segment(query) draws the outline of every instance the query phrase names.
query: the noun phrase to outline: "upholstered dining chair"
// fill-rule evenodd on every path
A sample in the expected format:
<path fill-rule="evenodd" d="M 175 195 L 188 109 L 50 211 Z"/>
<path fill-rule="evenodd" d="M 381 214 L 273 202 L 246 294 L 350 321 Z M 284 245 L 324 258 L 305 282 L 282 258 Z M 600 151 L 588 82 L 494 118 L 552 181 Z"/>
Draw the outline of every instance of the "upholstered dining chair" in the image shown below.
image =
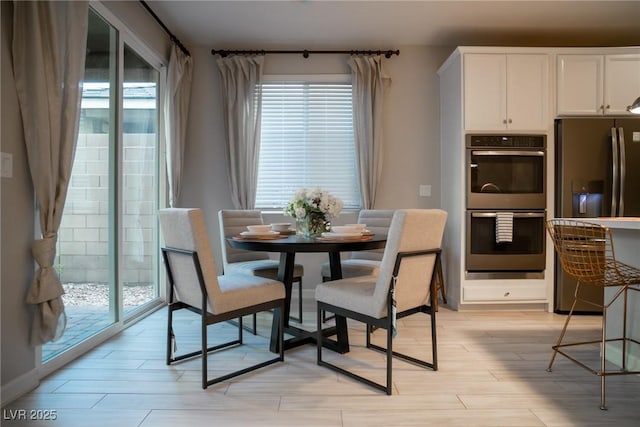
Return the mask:
<path fill-rule="evenodd" d="M 347 258 L 341 261 L 342 273 L 342 278 L 371 275 L 377 275 L 379 270 L 384 251 L 382 248 L 378 250 L 364 251 L 356 251 L 349 253 Z M 368 230 L 375 234 L 382 234 L 387 235 L 390 227 L 392 218 L 395 210 L 386 210 L 364 209 L 359 212 L 357 223 L 366 224 Z M 446 305 L 447 301 L 444 284 L 440 279 L 442 271 L 439 271 L 436 284 L 436 288 L 440 291 L 443 301 Z M 321 268 L 321 272 L 323 281 L 327 281 L 331 279 L 330 267 L 329 263 L 324 263 Z M 333 318 L 323 313 L 323 322 Z M 438 306 L 438 302 L 436 298 L 436 311 Z"/>
<path fill-rule="evenodd" d="M 277 280 L 279 260 L 270 259 L 266 252 L 249 251 L 233 248 L 226 240 L 247 230 L 248 225 L 264 224 L 260 210 L 222 210 L 218 212 L 224 273 L 244 273 Z M 303 317 L 302 278 L 304 271 L 302 264 L 295 264 L 293 278 L 293 283 L 297 283 L 299 296 L 298 303 L 298 317 L 290 316 L 290 318 L 302 323 Z M 256 317 L 253 316 L 253 333 L 256 334 Z"/>
<path fill-rule="evenodd" d="M 342 278 L 347 278 L 366 275 L 377 274 L 379 269 L 383 254 L 383 248 L 378 250 L 360 251 L 350 252 L 347 257 L 341 261 L 342 273 Z M 375 234 L 383 234 L 387 236 L 394 210 L 382 210 L 364 209 L 359 212 L 357 223 L 366 224 L 368 230 Z M 327 281 L 331 279 L 330 266 L 328 262 L 322 265 L 321 270 L 323 281 Z"/>
<path fill-rule="evenodd" d="M 440 264 L 441 244 L 446 222 L 447 212 L 437 209 L 396 210 L 393 216 L 383 256 L 378 274 L 324 282 L 316 286 L 318 331 L 321 331 L 322 311 L 332 312 L 337 316 L 353 319 L 386 331 L 386 348 L 371 343 L 371 328 L 366 328 L 366 347 L 386 353 L 386 384 L 380 384 L 322 359 L 322 335 L 318 333 L 317 363 L 392 395 L 392 358 L 397 357 L 420 366 L 437 370 L 436 312 L 433 304 L 437 297 L 435 288 L 438 269 Z M 431 329 L 431 363 L 408 355 L 393 351 L 393 338 L 397 331 L 396 320 L 417 313 L 424 313 L 429 316 Z"/>
<path fill-rule="evenodd" d="M 640 370 L 629 370 L 627 363 L 628 354 L 626 349 L 632 345 L 640 346 L 640 342 L 632 337 L 633 326 L 627 327 L 627 313 L 629 302 L 635 300 L 628 297 L 628 291 L 640 291 L 640 269 L 625 264 L 616 260 L 611 232 L 607 227 L 586 221 L 559 219 L 554 219 L 546 221 L 546 227 L 563 270 L 577 281 L 574 300 L 556 344 L 552 346 L 553 351 L 547 371 L 551 371 L 556 355 L 560 354 L 592 373 L 600 377 L 600 409 L 606 410 L 605 381 L 606 377 L 612 375 L 640 375 Z M 575 307 L 578 300 L 602 308 L 602 329 L 599 340 L 565 342 L 565 335 Z M 613 337 L 607 336 L 607 321 L 610 317 L 607 310 L 612 306 L 616 306 L 623 311 L 619 321 L 621 325 L 620 334 Z M 585 297 L 581 291 L 585 287 L 611 288 L 611 295 L 605 294 L 605 302 L 597 302 Z M 578 360 L 577 353 L 571 352 L 577 348 L 591 349 L 592 354 L 600 357 L 599 367 L 591 367 L 587 362 Z M 617 346 L 621 354 L 619 367 L 607 367 L 607 349 Z"/>
<path fill-rule="evenodd" d="M 350 252 L 341 262 L 342 278 L 347 278 L 366 275 L 377 274 L 379 269 L 383 254 L 383 249 Z M 367 229 L 373 233 L 387 235 L 391 222 L 393 216 L 394 210 L 384 210 L 364 209 L 359 212 L 357 223 L 367 225 Z M 326 262 L 321 267 L 322 281 L 327 281 L 331 279 L 330 263 Z M 323 311 L 323 322 L 332 319 L 333 315 L 328 315 Z"/>
<path fill-rule="evenodd" d="M 283 336 L 284 324 L 282 315 L 274 315 L 274 319 L 278 319 L 280 324 L 271 326 L 279 328 L 279 352 L 278 356 L 212 379 L 208 379 L 208 354 L 222 349 L 243 344 L 242 316 L 249 315 L 268 310 L 283 312 L 285 305 L 285 291 L 283 283 L 262 277 L 244 274 L 226 274 L 218 277 L 206 229 L 202 210 L 194 208 L 171 208 L 159 210 L 159 218 L 165 245 L 161 248 L 170 288 L 168 313 L 167 350 L 166 365 L 191 357 L 200 356 L 202 360 L 202 388 L 206 390 L 208 386 L 284 360 L 283 345 Z M 186 309 L 199 315 L 201 326 L 201 350 L 175 356 L 174 351 L 176 340 L 173 324 L 174 311 Z M 207 326 L 238 318 L 238 338 L 233 340 L 209 347 L 207 343 Z"/>

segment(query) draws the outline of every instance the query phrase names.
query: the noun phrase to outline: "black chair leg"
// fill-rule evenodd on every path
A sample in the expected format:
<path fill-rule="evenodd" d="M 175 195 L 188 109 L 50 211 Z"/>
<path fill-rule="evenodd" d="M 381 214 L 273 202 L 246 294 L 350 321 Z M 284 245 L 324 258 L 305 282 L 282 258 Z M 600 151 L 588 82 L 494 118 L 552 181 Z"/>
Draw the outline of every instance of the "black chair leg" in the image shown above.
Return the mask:
<path fill-rule="evenodd" d="M 300 323 L 303 323 L 303 299 L 302 286 L 302 282 L 301 277 L 298 281 L 299 298 L 298 305 L 298 317 L 295 317 L 290 315 L 290 319 L 294 320 Z"/>
<path fill-rule="evenodd" d="M 298 306 L 299 318 L 300 323 L 304 322 L 303 321 L 303 295 L 302 282 L 300 279 L 299 284 L 299 302 Z"/>
<path fill-rule="evenodd" d="M 335 315 L 332 314 L 332 315 L 327 316 L 326 312 L 323 309 L 321 314 L 322 318 L 322 322 L 324 323 L 335 318 Z M 330 277 L 323 276 L 322 278 L 322 282 L 325 282 L 330 280 Z"/>

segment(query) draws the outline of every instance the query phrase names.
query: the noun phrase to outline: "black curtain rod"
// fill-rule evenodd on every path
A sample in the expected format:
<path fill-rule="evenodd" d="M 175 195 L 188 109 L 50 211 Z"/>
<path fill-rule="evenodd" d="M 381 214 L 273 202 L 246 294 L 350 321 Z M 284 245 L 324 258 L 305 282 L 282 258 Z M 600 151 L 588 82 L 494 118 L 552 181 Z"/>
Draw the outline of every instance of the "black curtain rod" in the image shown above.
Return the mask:
<path fill-rule="evenodd" d="M 147 3 L 143 0 L 139 0 L 140 2 L 154 18 L 161 26 L 169 36 L 171 41 L 178 45 L 178 46 L 187 56 L 191 56 L 188 50 L 180 41 L 166 26 L 154 12 Z"/>
<path fill-rule="evenodd" d="M 302 54 L 304 58 L 308 58 L 310 54 L 344 54 L 357 55 L 361 54 L 368 55 L 379 55 L 384 54 L 386 58 L 390 58 L 394 55 L 400 55 L 400 50 L 388 50 L 384 51 L 380 50 L 306 50 L 220 50 L 212 49 L 210 54 L 215 55 L 217 54 L 223 57 L 234 54 L 250 54 L 254 55 L 277 54 Z"/>

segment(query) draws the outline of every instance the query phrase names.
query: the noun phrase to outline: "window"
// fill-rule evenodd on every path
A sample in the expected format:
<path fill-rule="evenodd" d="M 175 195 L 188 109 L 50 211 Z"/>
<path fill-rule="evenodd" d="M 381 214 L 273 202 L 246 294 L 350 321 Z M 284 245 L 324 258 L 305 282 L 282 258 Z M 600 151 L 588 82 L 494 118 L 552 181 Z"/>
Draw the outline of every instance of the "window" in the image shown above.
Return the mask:
<path fill-rule="evenodd" d="M 343 200 L 345 208 L 360 208 L 360 194 L 356 166 L 353 127 L 352 96 L 352 86 L 348 75 L 334 76 L 309 76 L 299 77 L 265 76 L 263 90 L 261 132 L 256 209 L 283 208 L 299 187 L 320 187 Z"/>

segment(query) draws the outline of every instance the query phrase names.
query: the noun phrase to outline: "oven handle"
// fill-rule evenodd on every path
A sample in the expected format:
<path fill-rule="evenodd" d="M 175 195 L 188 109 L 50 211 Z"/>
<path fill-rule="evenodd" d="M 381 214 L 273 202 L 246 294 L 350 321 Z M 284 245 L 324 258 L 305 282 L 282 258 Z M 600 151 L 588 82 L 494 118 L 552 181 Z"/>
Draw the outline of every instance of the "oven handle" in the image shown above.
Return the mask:
<path fill-rule="evenodd" d="M 513 217 L 516 218 L 536 218 L 545 217 L 545 212 L 514 212 Z M 489 218 L 498 216 L 496 212 L 472 212 L 471 215 L 473 217 L 482 217 Z"/>
<path fill-rule="evenodd" d="M 506 150 L 502 151 L 498 150 L 472 150 L 470 155 L 479 156 L 535 156 L 537 157 L 544 156 L 544 151 L 510 151 Z"/>

